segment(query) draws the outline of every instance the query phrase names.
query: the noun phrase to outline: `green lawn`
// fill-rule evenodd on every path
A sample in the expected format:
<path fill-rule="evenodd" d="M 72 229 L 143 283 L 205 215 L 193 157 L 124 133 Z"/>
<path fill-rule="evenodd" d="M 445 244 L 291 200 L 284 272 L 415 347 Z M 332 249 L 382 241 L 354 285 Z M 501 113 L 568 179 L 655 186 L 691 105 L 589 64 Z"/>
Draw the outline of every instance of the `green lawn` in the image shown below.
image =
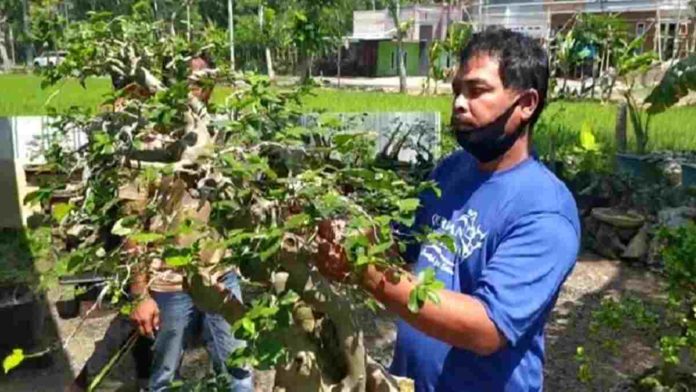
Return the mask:
<path fill-rule="evenodd" d="M 96 108 L 110 89 L 108 79 L 89 79 L 86 91 L 76 81 L 68 81 L 60 85 L 44 90 L 40 88 L 41 77 L 28 75 L 0 75 L 0 116 L 19 115 L 37 115 L 46 113 L 48 105 L 62 110 L 73 105 Z M 369 92 L 327 89 L 318 89 L 304 101 L 308 111 L 322 110 L 332 112 L 425 111 L 438 111 L 442 113 L 443 121 L 448 122 L 450 114 L 450 98 L 446 96 L 429 97 L 400 95 L 389 93 Z M 594 102 L 554 102 L 547 109 L 542 120 L 549 126 L 547 131 L 552 132 L 562 128 L 567 140 L 574 139 L 585 121 L 590 123 L 599 140 L 610 145 L 613 144 L 616 110 L 614 105 L 604 105 Z M 650 149 L 696 150 L 696 107 L 682 107 L 672 109 L 653 118 Z M 214 96 L 215 101 L 222 102 L 230 89 L 218 88 Z"/>

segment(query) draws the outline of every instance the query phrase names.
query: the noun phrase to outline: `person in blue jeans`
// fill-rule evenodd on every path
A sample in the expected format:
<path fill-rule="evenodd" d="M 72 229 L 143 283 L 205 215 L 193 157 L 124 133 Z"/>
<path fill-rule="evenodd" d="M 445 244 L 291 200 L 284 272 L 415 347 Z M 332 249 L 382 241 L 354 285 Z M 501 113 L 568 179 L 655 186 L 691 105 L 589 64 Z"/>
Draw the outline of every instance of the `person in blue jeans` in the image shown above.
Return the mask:
<path fill-rule="evenodd" d="M 226 360 L 233 351 L 244 346 L 244 342 L 235 338 L 231 332 L 231 326 L 220 314 L 206 313 L 196 308 L 191 296 L 182 290 L 154 290 L 150 287 L 148 296 L 138 304 L 130 318 L 138 325 L 140 334 L 154 338 L 152 361 L 150 373 L 149 388 L 151 392 L 167 391 L 172 382 L 179 378 L 178 372 L 186 345 L 199 330 L 201 332 L 214 372 L 218 375 L 224 375 L 229 383 L 231 392 L 253 392 L 252 374 L 250 370 L 238 368 L 229 368 L 226 364 Z M 225 287 L 241 302 L 241 294 L 237 276 L 234 272 L 230 272 L 220 279 Z M 168 287 L 163 283 L 154 286 L 155 289 Z M 132 291 L 139 292 L 136 284 Z"/>
<path fill-rule="evenodd" d="M 226 367 L 226 360 L 233 351 L 244 346 L 245 342 L 235 339 L 228 322 L 219 314 L 204 312 L 197 308 L 189 294 L 183 288 L 184 277 L 182 272 L 168 266 L 160 260 L 154 260 L 147 272 L 143 271 L 134 274 L 130 288 L 132 296 L 138 299 L 137 304 L 129 317 L 140 334 L 154 339 L 153 351 L 149 382 L 149 392 L 159 392 L 168 390 L 172 382 L 179 377 L 178 371 L 186 344 L 196 333 L 201 332 L 215 373 L 226 377 L 229 382 L 231 392 L 253 392 L 252 371 L 245 369 Z M 165 204 L 159 207 L 164 211 L 169 211 L 168 217 L 172 226 L 179 224 L 189 218 L 201 223 L 209 220 L 212 209 L 208 201 L 202 204 L 188 193 L 185 193 L 177 205 Z M 216 270 L 209 277 L 212 281 L 221 283 L 242 303 L 242 298 L 238 278 L 233 270 Z M 195 97 L 199 102 L 207 105 L 212 93 L 212 87 L 195 82 L 195 77 L 189 86 L 190 96 Z M 189 66 L 192 73 L 208 70 L 214 65 L 211 59 L 203 55 L 191 58 Z M 143 251 L 137 244 L 126 242 L 126 248 L 130 252 L 138 253 Z M 179 238 L 181 246 L 191 245 L 192 239 Z M 169 187 L 177 187 L 176 180 Z"/>
<path fill-rule="evenodd" d="M 545 105 L 549 79 L 549 64 L 546 52 L 536 40 L 511 30 L 495 28 L 476 33 L 461 54 L 461 61 L 453 82 L 453 111 L 451 125 L 454 138 L 462 148 L 442 160 L 430 176 L 441 192 L 428 191 L 422 194 L 414 227 L 394 227 L 395 239 L 406 245 L 402 256 L 410 265 L 411 273 L 396 274 L 393 268 L 364 267 L 356 272 L 363 287 L 399 317 L 394 357 L 390 370 L 393 374 L 414 379 L 417 392 L 526 392 L 543 390 L 544 326 L 558 296 L 561 287 L 575 265 L 580 241 L 580 227 L 577 207 L 568 188 L 532 155 L 534 126 Z M 332 279 L 343 279 L 351 270 L 343 249 L 320 227 L 316 263 L 322 273 Z M 431 268 L 446 288 L 438 291 L 440 303 L 427 302 L 417 314 L 408 310 L 409 295 L 417 284 L 417 273 Z M 454 250 L 438 242 L 422 242 L 422 233 L 430 230 L 449 236 L 454 240 Z M 336 226 L 335 222 L 328 221 L 321 224 Z"/>

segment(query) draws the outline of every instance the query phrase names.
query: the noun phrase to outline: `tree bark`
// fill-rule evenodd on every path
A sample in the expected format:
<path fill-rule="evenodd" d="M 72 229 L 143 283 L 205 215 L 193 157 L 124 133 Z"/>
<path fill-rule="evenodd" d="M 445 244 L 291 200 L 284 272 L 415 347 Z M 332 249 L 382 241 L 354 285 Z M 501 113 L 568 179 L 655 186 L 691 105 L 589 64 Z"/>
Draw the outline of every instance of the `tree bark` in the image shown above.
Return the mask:
<path fill-rule="evenodd" d="M 623 102 L 618 106 L 617 111 L 616 128 L 615 132 L 616 144 L 617 151 L 621 152 L 625 152 L 627 148 L 627 114 L 628 106 L 626 102 Z"/>
<path fill-rule="evenodd" d="M 2 64 L 4 71 L 7 72 L 11 69 L 12 64 L 7 52 L 6 48 L 6 44 L 8 41 L 6 35 L 6 22 L 7 18 L 4 15 L 0 14 L 0 61 Z"/>
<path fill-rule="evenodd" d="M 397 57 L 399 76 L 399 89 L 400 93 L 407 93 L 407 75 L 404 52 L 403 39 L 406 32 L 401 31 L 400 8 L 400 0 L 392 0 L 389 8 L 396 31 L 397 47 Z"/>

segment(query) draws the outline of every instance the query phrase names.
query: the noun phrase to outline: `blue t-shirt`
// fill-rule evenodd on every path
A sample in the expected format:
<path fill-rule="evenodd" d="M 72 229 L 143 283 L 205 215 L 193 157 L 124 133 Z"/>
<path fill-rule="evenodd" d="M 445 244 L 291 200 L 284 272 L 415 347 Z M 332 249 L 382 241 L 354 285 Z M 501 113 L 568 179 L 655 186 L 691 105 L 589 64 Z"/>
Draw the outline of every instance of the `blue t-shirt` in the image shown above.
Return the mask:
<path fill-rule="evenodd" d="M 440 199 L 431 191 L 421 196 L 421 207 L 417 214 L 415 228 L 427 225 L 437 232 L 446 233 L 454 237 L 456 253 L 451 253 L 445 245 L 429 243 L 407 247 L 406 258 L 414 262 L 414 273 L 431 266 L 447 289 L 473 296 L 483 304 L 490 318 L 508 341 L 507 347 L 490 356 L 480 356 L 470 351 L 456 348 L 426 335 L 403 321 L 398 321 L 398 333 L 391 373 L 415 379 L 417 392 L 505 391 L 510 392 L 542 391 L 543 387 L 544 341 L 544 324 L 555 303 L 561 286 L 574 266 L 579 248 L 580 228 L 577 207 L 567 187 L 539 162 L 532 158 L 506 171 L 487 173 L 480 171 L 475 160 L 467 152 L 459 151 L 445 159 L 435 170 L 431 176 L 441 190 Z M 410 234 L 408 230 L 400 234 L 406 237 Z"/>

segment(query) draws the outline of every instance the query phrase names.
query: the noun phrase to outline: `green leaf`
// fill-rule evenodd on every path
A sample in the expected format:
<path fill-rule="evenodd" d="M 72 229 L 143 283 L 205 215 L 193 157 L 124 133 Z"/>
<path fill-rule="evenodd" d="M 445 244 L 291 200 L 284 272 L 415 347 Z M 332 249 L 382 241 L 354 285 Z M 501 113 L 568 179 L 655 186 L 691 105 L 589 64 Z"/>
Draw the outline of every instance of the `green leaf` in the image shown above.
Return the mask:
<path fill-rule="evenodd" d="M 3 367 L 5 374 L 6 374 L 13 369 L 20 365 L 23 361 L 25 357 L 22 349 L 13 349 L 12 353 L 6 357 L 3 361 Z"/>
<path fill-rule="evenodd" d="M 166 258 L 165 259 L 166 264 L 172 267 L 182 267 L 187 265 L 191 263 L 191 257 L 189 256 L 185 256 L 181 255 L 183 256 L 174 256 Z"/>
<path fill-rule="evenodd" d="M 126 236 L 132 233 L 133 231 L 131 228 L 126 226 L 127 220 L 127 218 L 120 218 L 114 225 L 111 231 L 112 234 L 119 236 Z"/>
<path fill-rule="evenodd" d="M 259 254 L 261 261 L 265 261 L 277 253 L 280 248 L 281 244 L 281 241 L 277 240 L 279 241 L 274 242 L 272 245 L 261 252 Z"/>
<path fill-rule="evenodd" d="M 52 216 L 55 221 L 58 222 L 62 222 L 62 221 L 70 212 L 70 211 L 75 207 L 70 204 L 66 203 L 58 203 L 53 206 Z"/>
<path fill-rule="evenodd" d="M 280 299 L 279 304 L 280 306 L 284 306 L 291 305 L 298 301 L 300 297 L 297 293 L 291 290 L 290 290 Z"/>
<path fill-rule="evenodd" d="M 681 60 L 674 65 L 667 71 L 658 85 L 654 88 L 646 99 L 645 102 L 651 105 L 648 110 L 652 114 L 660 113 L 673 106 L 692 91 L 696 91 L 696 54 L 693 54 Z"/>
<path fill-rule="evenodd" d="M 165 237 L 164 235 L 157 233 L 153 233 L 141 232 L 129 236 L 128 238 L 133 241 L 139 244 L 148 244 L 159 241 L 164 239 Z"/>
<path fill-rule="evenodd" d="M 369 248 L 368 253 L 369 256 L 379 255 L 384 253 L 391 249 L 393 245 L 393 241 L 389 239 L 389 241 L 378 244 Z"/>
<path fill-rule="evenodd" d="M 599 151 L 599 146 L 594 135 L 591 125 L 587 121 L 582 124 L 580 135 L 580 144 L 582 148 L 586 151 Z"/>
<path fill-rule="evenodd" d="M 419 206 L 420 204 L 420 200 L 416 198 L 410 198 L 408 199 L 400 200 L 396 203 L 398 207 L 401 212 L 412 212 L 416 210 Z"/>
<path fill-rule="evenodd" d="M 414 289 L 410 291 L 408 303 L 408 308 L 411 313 L 416 314 L 418 313 L 420 309 L 420 305 L 418 301 L 418 294 L 417 292 L 418 290 L 414 288 Z"/>
<path fill-rule="evenodd" d="M 256 331 L 255 323 L 250 319 L 246 317 L 241 320 L 241 325 L 244 330 L 250 335 L 254 335 Z"/>
<path fill-rule="evenodd" d="M 431 301 L 433 304 L 438 305 L 441 303 L 440 297 L 437 293 L 437 292 L 429 290 L 427 293 L 427 299 Z"/>
<path fill-rule="evenodd" d="M 309 223 L 310 219 L 310 215 L 303 213 L 291 216 L 285 223 L 285 229 L 290 230 L 305 226 Z"/>
<path fill-rule="evenodd" d="M 259 368 L 263 370 L 268 369 L 276 365 L 279 361 L 286 353 L 286 349 L 282 343 L 274 339 L 263 339 L 258 344 L 258 350 Z"/>

